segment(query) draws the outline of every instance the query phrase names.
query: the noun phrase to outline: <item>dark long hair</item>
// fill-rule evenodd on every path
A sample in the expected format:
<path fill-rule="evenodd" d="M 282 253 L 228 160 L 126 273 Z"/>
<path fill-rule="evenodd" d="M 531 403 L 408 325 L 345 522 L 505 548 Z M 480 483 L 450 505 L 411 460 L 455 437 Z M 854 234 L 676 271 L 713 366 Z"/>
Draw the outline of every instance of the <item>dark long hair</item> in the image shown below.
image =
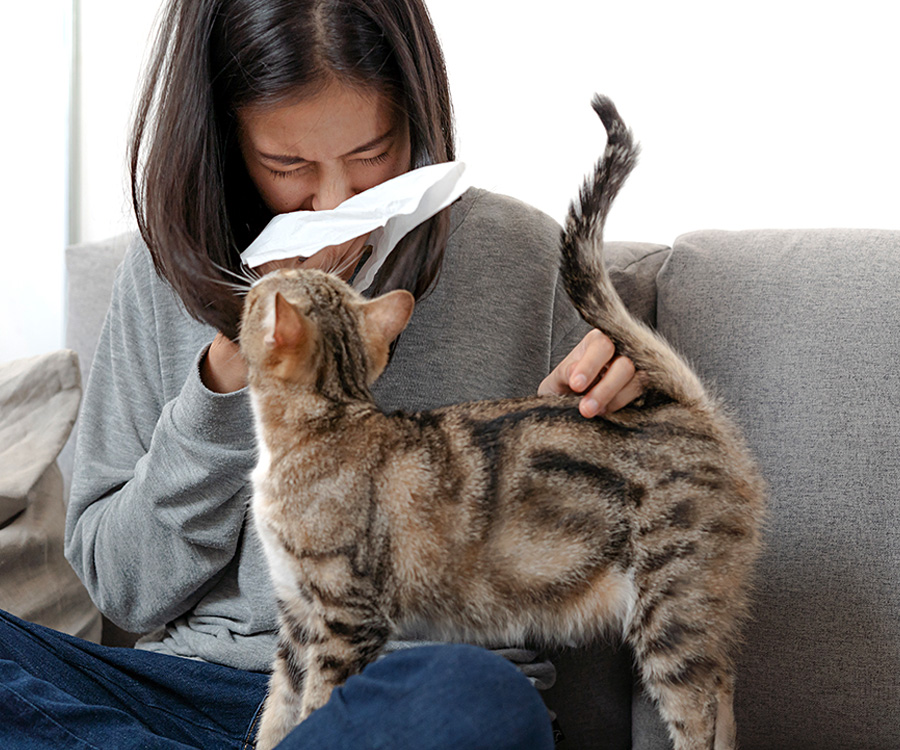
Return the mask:
<path fill-rule="evenodd" d="M 455 152 L 451 103 L 443 54 L 423 0 L 170 0 L 161 19 L 151 61 L 135 116 L 129 152 L 133 204 L 139 228 L 160 274 L 173 286 L 191 315 L 236 339 L 242 300 L 233 292 L 234 274 L 240 274 L 240 254 L 271 218 L 247 173 L 238 147 L 236 111 L 244 106 L 286 103 L 315 90 L 330 79 L 385 94 L 409 123 L 412 168 L 452 160 Z M 445 210 L 404 237 L 376 277 L 373 292 L 404 287 L 420 298 L 433 283 L 439 272 L 449 228 L 449 210 Z"/>

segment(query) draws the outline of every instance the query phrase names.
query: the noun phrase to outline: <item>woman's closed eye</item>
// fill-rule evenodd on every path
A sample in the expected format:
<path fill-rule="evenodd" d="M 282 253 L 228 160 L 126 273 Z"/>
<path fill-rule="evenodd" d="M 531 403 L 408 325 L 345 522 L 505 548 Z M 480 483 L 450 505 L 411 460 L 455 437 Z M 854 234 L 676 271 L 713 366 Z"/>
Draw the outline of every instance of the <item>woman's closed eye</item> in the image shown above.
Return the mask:
<path fill-rule="evenodd" d="M 374 166 L 386 162 L 390 156 L 390 151 L 386 151 L 374 157 L 358 159 L 359 162 L 366 166 Z"/>
<path fill-rule="evenodd" d="M 286 178 L 290 176 L 305 173 L 311 165 L 308 161 L 295 168 L 287 170 L 277 170 L 267 166 L 267 169 L 275 178 L 280 179 Z M 372 157 L 360 158 L 353 161 L 367 167 L 376 166 L 385 163 L 390 157 L 390 151 L 389 150 Z"/>
<path fill-rule="evenodd" d="M 306 166 L 295 169 L 289 170 L 277 170 L 267 167 L 267 169 L 275 178 L 280 179 L 286 178 L 292 175 L 300 173 L 304 171 Z"/>

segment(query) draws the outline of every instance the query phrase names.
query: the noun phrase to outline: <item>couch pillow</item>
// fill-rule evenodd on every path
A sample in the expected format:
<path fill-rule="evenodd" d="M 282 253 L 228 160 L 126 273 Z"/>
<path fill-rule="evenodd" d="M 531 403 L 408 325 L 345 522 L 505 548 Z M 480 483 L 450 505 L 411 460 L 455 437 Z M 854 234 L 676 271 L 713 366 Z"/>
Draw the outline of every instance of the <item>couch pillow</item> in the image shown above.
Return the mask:
<path fill-rule="evenodd" d="M 632 314 L 648 325 L 655 326 L 657 311 L 657 274 L 671 252 L 668 246 L 647 243 L 625 242 L 607 242 L 605 248 L 605 262 L 612 281 L 619 295 Z"/>
<path fill-rule="evenodd" d="M 103 322 L 110 302 L 115 273 L 130 243 L 139 239 L 139 233 L 129 232 L 99 241 L 72 245 L 66 248 L 66 318 L 65 347 L 77 351 L 83 383 L 87 382 Z M 77 430 L 74 430 L 57 460 L 63 475 L 67 498 L 72 476 Z"/>
<path fill-rule="evenodd" d="M 740 667 L 735 705 L 742 748 L 896 749 L 900 743 L 900 440 L 900 232 L 853 230 L 785 230 L 737 232 L 703 231 L 679 237 L 658 279 L 657 325 L 731 405 L 771 486 L 770 518 L 757 583 L 756 605 Z M 648 733 L 638 718 L 634 738 Z"/>
<path fill-rule="evenodd" d="M 46 355 L 0 364 L 0 607 L 25 619 L 76 635 L 99 640 L 100 619 L 85 590 L 63 556 L 63 535 L 65 512 L 62 477 L 55 461 L 74 424 L 81 394 L 77 356 L 74 351 L 63 350 Z"/>
<path fill-rule="evenodd" d="M 559 677 L 553 687 L 542 693 L 547 705 L 556 716 L 565 739 L 561 747 L 576 750 L 618 750 L 631 747 L 632 657 L 628 650 L 604 641 L 580 648 L 560 649 L 551 655 Z M 618 292 L 632 313 L 651 325 L 656 322 L 656 276 L 669 251 L 667 246 L 629 242 L 609 242 L 605 248 L 606 264 Z"/>
<path fill-rule="evenodd" d="M 28 493 L 51 463 L 55 460 L 72 429 L 76 417 L 81 395 L 80 379 L 77 366 L 77 354 L 64 350 L 46 355 L 0 364 L 0 525 L 25 508 Z"/>

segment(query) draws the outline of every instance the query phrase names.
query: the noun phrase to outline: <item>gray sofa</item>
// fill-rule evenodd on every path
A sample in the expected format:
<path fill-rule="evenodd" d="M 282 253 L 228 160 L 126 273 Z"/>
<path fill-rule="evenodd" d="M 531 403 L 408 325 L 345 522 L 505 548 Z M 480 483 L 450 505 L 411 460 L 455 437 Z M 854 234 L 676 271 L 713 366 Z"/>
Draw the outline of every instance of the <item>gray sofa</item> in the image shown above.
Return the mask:
<path fill-rule="evenodd" d="M 839 750 L 900 748 L 900 295 L 900 231 L 825 230 L 734 232 L 702 231 L 678 237 L 671 246 L 611 243 L 610 264 L 619 289 L 631 308 L 667 336 L 730 404 L 759 459 L 772 491 L 765 550 L 759 569 L 753 621 L 749 625 L 740 665 L 736 710 L 742 750 Z M 603 647 L 559 656 L 559 684 L 546 695 L 565 731 L 564 749 L 623 747 L 655 749 L 669 746 L 654 709 L 634 687 L 628 651 Z M 79 352 L 84 373 L 89 367 L 114 271 L 128 241 L 127 237 L 68 249 L 68 345 Z M 70 471 L 68 453 L 63 454 L 64 475 Z"/>

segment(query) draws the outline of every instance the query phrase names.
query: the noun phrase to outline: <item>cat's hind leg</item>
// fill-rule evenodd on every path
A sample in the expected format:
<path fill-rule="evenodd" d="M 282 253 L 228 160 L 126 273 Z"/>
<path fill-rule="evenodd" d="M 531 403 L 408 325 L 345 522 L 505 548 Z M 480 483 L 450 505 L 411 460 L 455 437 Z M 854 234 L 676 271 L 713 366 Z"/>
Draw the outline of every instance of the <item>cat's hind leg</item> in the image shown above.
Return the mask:
<path fill-rule="evenodd" d="M 733 660 L 737 643 L 737 619 L 734 612 L 739 610 L 739 600 L 732 601 L 707 594 L 711 587 L 698 585 L 703 571 L 694 567 L 693 577 L 673 575 L 663 577 L 652 585 L 649 578 L 642 580 L 644 595 L 639 597 L 631 620 L 626 629 L 626 638 L 633 648 L 645 690 L 658 704 L 661 715 L 667 725 L 676 750 L 732 750 L 735 746 L 735 724 L 733 714 L 734 665 Z"/>
<path fill-rule="evenodd" d="M 735 726 L 732 704 L 732 693 L 722 684 L 729 681 L 727 677 L 699 677 L 691 672 L 696 669 L 703 671 L 710 667 L 700 664 L 686 664 L 684 668 L 686 675 L 673 674 L 661 679 L 654 677 L 644 680 L 645 689 L 657 701 L 660 712 L 668 728 L 676 750 L 732 750 L 736 747 Z M 691 682 L 679 682 L 682 676 Z"/>
<path fill-rule="evenodd" d="M 716 654 L 717 648 L 704 652 L 703 648 L 681 649 L 672 648 L 672 641 L 681 639 L 682 626 L 672 626 L 658 639 L 648 639 L 641 643 L 633 642 L 645 690 L 658 704 L 661 715 L 667 725 L 676 750 L 734 750 L 736 743 L 733 709 L 733 671 L 728 661 Z M 703 627 L 698 627 L 695 632 L 699 634 Z"/>

